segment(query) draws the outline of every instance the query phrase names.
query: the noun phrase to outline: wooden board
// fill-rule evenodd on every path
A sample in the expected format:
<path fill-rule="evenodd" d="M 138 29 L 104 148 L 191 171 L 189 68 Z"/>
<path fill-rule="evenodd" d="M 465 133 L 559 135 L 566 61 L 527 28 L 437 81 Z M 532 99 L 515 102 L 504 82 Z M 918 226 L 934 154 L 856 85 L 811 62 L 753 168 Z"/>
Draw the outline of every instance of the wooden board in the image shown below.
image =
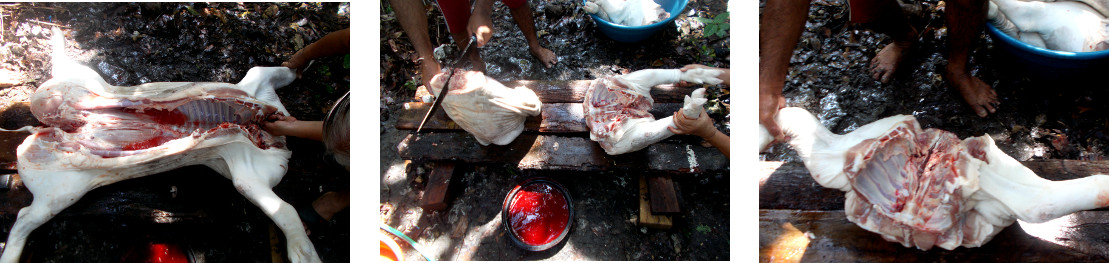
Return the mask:
<path fill-rule="evenodd" d="M 540 115 L 528 117 L 525 121 L 525 131 L 548 133 L 585 133 L 589 132 L 585 124 L 582 103 L 546 103 L 542 106 Z M 398 114 L 399 118 L 394 126 L 398 129 L 403 130 L 416 130 L 430 107 L 432 103 L 412 102 L 407 102 Z M 455 122 L 451 120 L 444 110 L 439 109 L 429 117 L 422 131 L 437 130 L 463 130 Z M 649 112 L 658 120 L 672 115 L 681 108 L 681 103 L 656 103 Z"/>
<path fill-rule="evenodd" d="M 580 102 L 584 101 L 584 95 L 591 80 L 561 80 L 551 81 L 529 80 L 519 80 L 515 81 L 503 82 L 505 86 L 513 88 L 523 86 L 528 88 L 535 92 L 543 103 L 557 103 Z M 651 89 L 651 95 L 655 102 L 682 102 L 684 97 L 690 94 L 694 89 L 702 87 L 699 85 L 680 87 L 673 85 L 659 85 Z M 416 91 L 413 101 L 419 101 L 424 95 L 431 95 L 426 88 L 420 88 Z"/>
<path fill-rule="evenodd" d="M 842 191 L 822 187 L 814 181 L 808 171 L 802 163 L 760 162 L 755 170 L 760 179 L 759 205 L 760 209 L 790 209 L 813 210 L 842 210 L 845 199 Z M 1054 181 L 1074 179 L 1088 176 L 1094 174 L 1109 174 L 1109 161 L 1051 160 L 1041 160 L 1039 161 L 1026 161 L 1021 163 L 1043 178 Z"/>
<path fill-rule="evenodd" d="M 444 210 L 447 206 L 446 199 L 448 188 L 455 166 L 453 162 L 436 162 L 434 167 L 430 174 L 422 197 L 420 206 L 426 210 Z"/>
<path fill-rule="evenodd" d="M 671 216 L 667 215 L 656 215 L 651 212 L 650 202 L 648 196 L 648 185 L 646 176 L 640 176 L 639 181 L 639 212 L 638 223 L 644 226 L 657 229 L 669 229 L 672 227 L 673 223 Z"/>
<path fill-rule="evenodd" d="M 644 160 L 666 160 L 689 159 L 685 151 L 659 150 L 644 150 L 613 156 L 605 154 L 598 144 L 584 137 L 568 137 L 552 135 L 522 134 L 511 143 L 503 146 L 494 145 L 482 146 L 467 133 L 451 132 L 433 133 L 410 134 L 398 144 L 398 153 L 402 159 L 427 161 L 448 160 L 476 163 L 481 162 L 497 162 L 516 163 L 519 169 L 595 171 L 614 169 L 644 169 Z M 706 161 L 713 158 L 724 158 L 716 149 L 692 145 L 696 152 L 706 153 L 696 157 L 698 161 L 705 159 L 696 170 L 701 171 L 716 171 L 729 169 L 727 161 Z M 656 170 L 680 172 L 691 170 L 687 163 L 680 162 L 666 162 L 649 167 Z M 686 146 L 665 147 L 659 149 L 680 149 Z M 718 157 L 712 157 L 713 150 Z"/>
<path fill-rule="evenodd" d="M 680 212 L 679 204 L 673 181 L 669 175 L 663 175 L 659 176 L 648 176 L 648 181 L 651 213 L 656 214 L 675 214 Z"/>
<path fill-rule="evenodd" d="M 879 235 L 865 230 L 847 220 L 843 211 L 759 210 L 759 256 L 761 262 L 790 262 L 807 261 L 830 262 L 1104 262 L 1109 259 L 1109 251 L 1106 247 L 1105 230 L 1109 216 L 1106 211 L 1088 211 L 1076 213 L 1085 220 L 1072 224 L 1077 227 L 1063 230 L 1069 234 L 1048 240 L 1028 234 L 1021 225 L 1015 224 L 1001 231 L 993 240 L 978 248 L 960 247 L 949 251 L 938 247 L 927 251 L 905 247 L 900 244 L 886 241 Z"/>

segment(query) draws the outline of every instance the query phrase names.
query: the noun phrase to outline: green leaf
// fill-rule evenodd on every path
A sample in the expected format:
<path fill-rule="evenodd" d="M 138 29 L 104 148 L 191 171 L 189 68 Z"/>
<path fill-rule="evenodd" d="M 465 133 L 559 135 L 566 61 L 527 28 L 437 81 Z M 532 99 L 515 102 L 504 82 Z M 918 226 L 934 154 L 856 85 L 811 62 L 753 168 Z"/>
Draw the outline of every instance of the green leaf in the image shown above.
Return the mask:
<path fill-rule="evenodd" d="M 714 19 L 714 22 L 722 24 L 725 23 L 729 16 L 729 13 L 727 12 L 717 15 Z"/>
<path fill-rule="evenodd" d="M 704 35 L 709 36 L 707 35 L 711 35 L 716 31 L 717 25 L 713 24 L 707 24 L 704 30 Z"/>
<path fill-rule="evenodd" d="M 343 65 L 344 69 L 350 69 L 350 55 L 348 54 L 344 56 Z"/>
<path fill-rule="evenodd" d="M 696 20 L 702 23 L 707 23 L 705 24 L 712 23 L 713 21 L 713 20 L 708 18 L 698 17 L 694 17 Z"/>

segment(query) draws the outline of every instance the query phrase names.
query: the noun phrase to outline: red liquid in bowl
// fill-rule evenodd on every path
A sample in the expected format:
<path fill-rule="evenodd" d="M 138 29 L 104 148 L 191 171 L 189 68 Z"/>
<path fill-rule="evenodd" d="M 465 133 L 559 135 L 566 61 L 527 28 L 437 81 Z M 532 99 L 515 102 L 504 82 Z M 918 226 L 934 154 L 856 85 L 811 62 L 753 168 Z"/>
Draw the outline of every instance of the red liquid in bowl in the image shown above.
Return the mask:
<path fill-rule="evenodd" d="M 511 201 L 509 209 L 509 219 L 512 230 L 524 243 L 534 246 L 543 245 L 554 241 L 563 233 L 569 221 L 569 210 L 566 199 L 561 191 L 546 183 L 535 183 L 524 186 L 517 192 Z"/>

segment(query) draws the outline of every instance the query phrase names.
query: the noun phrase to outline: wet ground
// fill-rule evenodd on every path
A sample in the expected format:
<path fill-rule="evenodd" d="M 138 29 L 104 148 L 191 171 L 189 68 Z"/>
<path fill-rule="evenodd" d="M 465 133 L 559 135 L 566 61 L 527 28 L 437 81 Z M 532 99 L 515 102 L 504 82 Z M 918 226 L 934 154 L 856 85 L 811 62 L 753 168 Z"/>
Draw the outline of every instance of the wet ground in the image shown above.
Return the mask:
<path fill-rule="evenodd" d="M 328 33 L 349 27 L 349 3 L 310 4 L 290 3 L 98 3 L 18 3 L 0 5 L 0 57 L 0 110 L 5 111 L 26 100 L 36 87 L 50 78 L 50 27 L 59 25 L 67 36 L 67 54 L 97 71 L 111 85 L 134 85 L 151 82 L 178 81 L 238 82 L 252 66 L 278 66 L 298 50 Z M 142 178 L 99 189 L 34 232 L 24 253 L 31 262 L 119 262 L 136 244 L 159 243 L 175 244 L 203 255 L 209 262 L 271 262 L 271 220 L 237 193 L 228 181 L 209 169 L 201 167 L 186 167 L 169 173 Z M 281 197 L 294 205 L 308 203 L 323 192 L 349 189 L 348 172 L 330 160 L 318 142 L 289 138 L 288 143 L 293 155 L 285 179 L 273 189 Z M 291 115 L 304 120 L 322 120 L 331 105 L 349 89 L 349 64 L 346 57 L 320 59 L 301 79 L 277 91 Z M 313 230 L 312 239 L 325 262 L 349 262 L 349 213 L 341 212 L 330 229 Z M 15 218 L 11 212 L 0 215 L 0 235 L 6 236 Z M 174 220 L 155 220 L 133 214 L 141 211 L 164 211 Z M 284 245 L 278 243 L 277 250 L 283 253 Z"/>
<path fill-rule="evenodd" d="M 419 80 L 417 57 L 388 3 L 383 0 L 381 30 L 381 166 L 381 221 L 404 232 L 438 260 L 727 260 L 729 256 L 730 210 L 727 172 L 674 176 L 683 212 L 674 217 L 674 227 L 669 230 L 649 229 L 636 225 L 639 171 L 575 172 L 520 171 L 514 164 L 468 164 L 456 168 L 448 196 L 448 208 L 443 211 L 425 211 L 418 206 L 430 171 L 430 166 L 419 162 L 407 164 L 397 156 L 397 144 L 408 132 L 394 129 L 396 114 L 405 101 L 411 101 Z M 576 1 L 531 1 L 540 42 L 559 56 L 559 62 L 548 70 L 530 55 L 525 41 L 503 4 L 495 4 L 493 19 L 496 28 L 493 41 L 481 50 L 489 76 L 501 81 L 521 80 L 582 80 L 614 75 L 646 68 L 678 68 L 691 63 L 727 67 L 730 49 L 727 37 L 702 35 L 704 25 L 693 17 L 712 18 L 726 11 L 725 1 L 691 1 L 675 24 L 641 43 L 627 44 L 616 42 L 604 36 Z M 500 203 L 516 183 L 533 176 L 547 176 L 563 184 L 571 194 L 577 213 L 567 242 L 541 253 L 527 252 L 512 245 L 501 228 Z M 728 89 L 716 87 L 711 91 L 713 100 L 707 107 L 719 127 L 727 133 Z M 439 10 L 429 5 L 427 12 L 433 46 L 453 46 Z M 397 238 L 405 252 L 405 259 L 420 259 L 419 255 Z"/>
<path fill-rule="evenodd" d="M 882 84 L 872 79 L 867 70 L 870 59 L 883 47 L 891 42 L 889 38 L 849 22 L 846 1 L 814 1 L 810 9 L 808 23 L 790 63 L 790 72 L 783 91 L 789 106 L 802 107 L 817 115 L 825 126 L 834 132 L 842 134 L 884 117 L 900 114 L 914 115 L 924 128 L 937 128 L 953 132 L 962 138 L 989 134 L 1001 149 L 1018 160 L 1053 159 L 1101 160 L 1105 158 L 1109 123 L 1109 96 L 1098 78 L 1104 73 L 1067 71 L 1078 77 L 1067 78 L 1047 73 L 1047 68 L 1027 68 L 1001 49 L 998 43 L 983 32 L 969 61 L 973 74 L 995 88 L 1001 103 L 997 113 L 984 118 L 978 117 L 957 92 L 945 80 L 947 37 L 944 16 L 945 3 L 941 1 L 917 1 L 904 7 L 914 27 L 921 32 L 919 41 L 910 51 L 890 83 Z M 772 160 L 800 161 L 794 152 L 783 146 L 775 146 L 761 159 Z"/>

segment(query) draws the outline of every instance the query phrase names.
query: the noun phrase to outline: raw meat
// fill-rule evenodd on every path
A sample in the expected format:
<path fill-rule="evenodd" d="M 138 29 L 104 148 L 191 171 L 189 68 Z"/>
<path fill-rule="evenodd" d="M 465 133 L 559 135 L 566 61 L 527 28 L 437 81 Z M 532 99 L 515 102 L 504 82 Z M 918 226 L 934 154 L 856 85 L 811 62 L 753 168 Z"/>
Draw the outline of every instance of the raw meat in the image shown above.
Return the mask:
<path fill-rule="evenodd" d="M 523 130 L 526 117 L 539 115 L 541 103 L 537 95 L 531 90 L 525 87 L 509 88 L 478 71 L 464 71 L 460 69 L 454 69 L 455 73 L 451 79 L 447 94 L 441 105 L 451 119 L 466 131 L 473 135 L 481 145 L 487 145 L 491 143 L 499 145 L 505 145 L 513 141 Z M 438 94 L 445 84 L 449 72 L 441 72 L 432 78 L 431 85 L 433 94 Z"/>
<path fill-rule="evenodd" d="M 1109 49 L 1109 20 L 1106 20 L 1106 1 L 1100 0 L 1066 1 L 989 0 L 988 18 L 1001 31 L 1025 43 L 1035 46 L 1059 51 L 1076 52 L 1089 52 Z"/>
<path fill-rule="evenodd" d="M 627 26 L 640 26 L 653 24 L 664 20 L 670 17 L 670 14 L 658 4 L 651 0 L 590 0 L 584 3 L 583 9 L 588 13 L 594 14 L 603 19 L 612 23 Z"/>
<path fill-rule="evenodd" d="M 646 69 L 623 75 L 593 80 L 585 95 L 583 104 L 586 124 L 590 131 L 590 139 L 599 142 L 608 155 L 616 155 L 639 150 L 674 135 L 666 127 L 674 127 L 672 116 L 657 120 L 648 112 L 654 103 L 649 90 L 656 85 L 675 83 L 682 81 L 697 83 L 718 84 L 723 82 L 716 77 L 723 72 L 716 69 L 693 69 L 683 72 L 678 69 Z M 682 109 L 685 116 L 699 116 L 707 99 L 704 98 L 704 88 L 694 90 L 690 96 L 686 96 Z"/>
<path fill-rule="evenodd" d="M 799 108 L 783 108 L 776 117 L 791 147 L 796 151 L 815 180 L 824 187 L 846 191 L 845 211 L 848 219 L 866 230 L 881 234 L 885 240 L 926 250 L 936 246 L 950 250 L 959 246 L 979 247 L 1015 220 L 1040 223 L 1078 211 L 1092 209 L 1109 205 L 1109 175 L 1097 175 L 1066 181 L 1051 181 L 1041 178 L 999 149 L 988 135 L 959 140 L 953 133 L 936 129 L 922 130 L 913 116 L 901 115 L 885 118 L 863 126 L 845 135 L 833 134 L 822 126 L 809 112 Z M 765 148 L 772 140 L 765 128 L 760 125 L 760 150 Z"/>
<path fill-rule="evenodd" d="M 270 114 L 289 114 L 277 98 L 274 88 L 286 85 L 295 79 L 295 72 L 285 67 L 253 67 L 240 83 L 165 82 L 126 87 L 108 85 L 96 72 L 67 58 L 64 52 L 64 36 L 55 27 L 52 78 L 37 89 L 31 100 L 31 112 L 48 127 L 31 127 L 32 134 L 18 148 L 18 169 L 24 184 L 34 197 L 32 204 L 20 211 L 10 233 L 0 263 L 13 263 L 18 261 L 27 237 L 31 232 L 93 189 L 120 181 L 158 173 L 189 165 L 203 164 L 230 179 L 236 189 L 268 215 L 285 234 L 289 257 L 292 262 L 320 262 L 293 207 L 279 198 L 271 189 L 284 175 L 291 152 L 286 149 L 284 137 L 272 136 L 259 128 L 258 123 Z"/>

